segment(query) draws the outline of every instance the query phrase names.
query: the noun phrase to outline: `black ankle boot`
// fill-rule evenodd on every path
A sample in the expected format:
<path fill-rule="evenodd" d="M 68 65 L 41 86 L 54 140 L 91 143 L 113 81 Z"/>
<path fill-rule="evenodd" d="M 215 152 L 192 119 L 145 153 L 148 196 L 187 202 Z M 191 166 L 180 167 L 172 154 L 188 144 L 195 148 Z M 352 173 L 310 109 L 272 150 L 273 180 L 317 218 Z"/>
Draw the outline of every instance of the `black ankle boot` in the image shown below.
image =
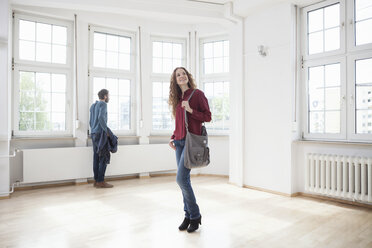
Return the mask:
<path fill-rule="evenodd" d="M 185 217 L 182 223 L 179 227 L 179 231 L 180 230 L 182 231 L 187 229 L 190 223 L 190 219 Z"/>
<path fill-rule="evenodd" d="M 190 220 L 190 224 L 188 228 L 187 227 L 187 232 L 190 233 L 196 231 L 199 227 L 199 223 L 201 226 L 201 215 L 198 219 Z"/>

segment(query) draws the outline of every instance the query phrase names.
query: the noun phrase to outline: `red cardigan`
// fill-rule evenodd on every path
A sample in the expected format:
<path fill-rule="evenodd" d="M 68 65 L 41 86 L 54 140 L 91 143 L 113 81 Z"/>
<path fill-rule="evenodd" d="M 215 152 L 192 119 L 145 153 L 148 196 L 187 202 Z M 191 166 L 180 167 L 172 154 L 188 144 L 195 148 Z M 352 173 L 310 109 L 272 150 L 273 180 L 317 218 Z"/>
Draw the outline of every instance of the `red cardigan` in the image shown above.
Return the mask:
<path fill-rule="evenodd" d="M 201 131 L 202 123 L 211 121 L 211 113 L 209 108 L 208 101 L 204 94 L 201 90 L 196 89 L 194 93 L 189 102 L 189 104 L 193 112 L 192 114 L 188 112 L 187 113 L 189 132 L 194 134 L 201 135 Z M 185 138 L 186 134 L 185 119 L 185 115 L 184 113 L 185 109 L 181 107 L 182 101 L 187 101 L 189 97 L 193 90 L 194 89 L 189 89 L 184 92 L 184 97 L 181 99 L 176 108 L 175 129 L 171 138 L 171 139 L 178 140 Z"/>

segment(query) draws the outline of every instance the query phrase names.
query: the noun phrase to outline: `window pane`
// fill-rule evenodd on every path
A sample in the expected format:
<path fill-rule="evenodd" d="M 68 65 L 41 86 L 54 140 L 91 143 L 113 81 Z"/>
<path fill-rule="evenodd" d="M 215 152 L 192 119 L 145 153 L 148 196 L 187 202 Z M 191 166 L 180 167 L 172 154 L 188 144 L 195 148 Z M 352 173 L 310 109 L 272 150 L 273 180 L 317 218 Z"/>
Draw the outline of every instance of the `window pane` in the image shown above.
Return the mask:
<path fill-rule="evenodd" d="M 107 52 L 107 59 L 106 63 L 107 68 L 118 69 L 118 53 L 112 52 Z"/>
<path fill-rule="evenodd" d="M 52 92 L 58 92 L 65 93 L 66 91 L 66 75 L 62 74 L 52 74 Z"/>
<path fill-rule="evenodd" d="M 119 82 L 119 90 L 118 94 L 121 96 L 127 96 L 129 97 L 131 92 L 130 91 L 130 80 L 128 80 L 120 79 Z"/>
<path fill-rule="evenodd" d="M 120 129 L 123 130 L 129 130 L 130 128 L 130 98 L 128 97 L 120 97 L 119 100 L 120 112 L 119 117 Z"/>
<path fill-rule="evenodd" d="M 372 86 L 357 86 L 356 89 L 356 100 L 355 98 L 356 104 L 356 108 L 357 110 L 366 109 L 364 110 L 371 109 L 372 107 Z"/>
<path fill-rule="evenodd" d="M 212 58 L 213 56 L 213 43 L 205 43 L 204 46 L 204 58 Z"/>
<path fill-rule="evenodd" d="M 67 28 L 65 27 L 53 25 L 52 33 L 53 31 L 52 43 L 55 44 L 66 45 L 67 43 Z"/>
<path fill-rule="evenodd" d="M 165 73 L 171 73 L 173 71 L 172 64 L 172 59 L 168 59 L 167 58 L 163 59 L 163 65 L 162 72 Z"/>
<path fill-rule="evenodd" d="M 161 73 L 162 71 L 162 59 L 157 58 L 153 58 L 153 72 L 156 73 Z"/>
<path fill-rule="evenodd" d="M 372 43 L 372 19 L 368 19 L 370 20 L 367 20 L 359 22 L 356 23 L 356 28 L 355 26 L 356 32 L 356 45 L 361 45 L 369 43 Z"/>
<path fill-rule="evenodd" d="M 220 42 L 216 42 L 214 43 L 213 52 L 213 56 L 216 57 L 222 57 L 223 55 L 223 43 L 222 41 Z"/>
<path fill-rule="evenodd" d="M 340 89 L 339 87 L 335 87 L 333 88 L 327 88 L 325 91 L 325 109 L 328 110 L 339 110 L 340 108 Z"/>
<path fill-rule="evenodd" d="M 66 64 L 66 46 L 57 45 L 53 45 L 52 48 L 52 62 L 55 63 Z"/>
<path fill-rule="evenodd" d="M 20 40 L 19 45 L 19 55 L 20 59 L 25 60 L 35 60 L 35 42 L 25 41 Z"/>
<path fill-rule="evenodd" d="M 119 101 L 119 97 L 116 95 L 112 95 L 112 92 L 110 95 L 110 104 L 107 105 L 108 113 L 118 113 L 119 111 L 119 104 L 118 106 Z"/>
<path fill-rule="evenodd" d="M 371 59 L 366 59 L 358 60 L 354 63 L 356 63 L 356 84 L 359 84 L 372 83 L 372 69 L 371 71 L 372 65 L 372 59 L 370 58 Z"/>
<path fill-rule="evenodd" d="M 341 84 L 340 79 L 340 64 L 333 64 L 329 65 L 326 65 L 325 68 L 325 85 L 326 87 L 333 86 L 338 86 Z"/>
<path fill-rule="evenodd" d="M 119 52 L 121 53 L 125 53 L 130 54 L 131 50 L 131 39 L 129 38 L 124 37 L 120 37 L 119 40 Z"/>
<path fill-rule="evenodd" d="M 20 20 L 19 25 L 19 35 L 20 39 L 24 40 L 35 41 L 36 36 L 35 33 L 35 22 Z"/>
<path fill-rule="evenodd" d="M 371 134 L 372 132 L 372 110 L 357 110 L 356 113 L 356 133 L 359 134 Z"/>
<path fill-rule="evenodd" d="M 119 54 L 119 69 L 124 70 L 130 70 L 130 55 L 126 54 Z"/>
<path fill-rule="evenodd" d="M 36 25 L 36 41 L 39 42 L 51 43 L 51 37 L 52 39 L 51 32 L 51 25 L 48 24 L 38 23 Z"/>
<path fill-rule="evenodd" d="M 321 30 L 323 29 L 323 9 L 319 9 L 314 11 L 308 12 L 308 31 L 309 33 Z"/>
<path fill-rule="evenodd" d="M 158 97 L 162 97 L 162 83 L 160 82 L 154 82 L 153 85 L 153 97 L 158 98 Z"/>
<path fill-rule="evenodd" d="M 325 112 L 325 132 L 328 133 L 340 133 L 340 111 L 328 111 L 330 112 Z"/>
<path fill-rule="evenodd" d="M 94 32 L 94 49 L 105 50 L 106 50 L 106 35 L 104 34 Z"/>
<path fill-rule="evenodd" d="M 52 113 L 52 127 L 53 131 L 61 131 L 65 130 L 65 113 Z"/>
<path fill-rule="evenodd" d="M 173 59 L 173 64 L 172 68 L 181 67 L 182 65 L 181 59 Z"/>
<path fill-rule="evenodd" d="M 317 32 L 309 34 L 309 45 L 308 43 L 309 50 L 309 54 L 313 54 L 323 52 L 323 32 L 321 31 L 319 32 Z"/>
<path fill-rule="evenodd" d="M 33 91 L 20 91 L 20 101 L 19 110 L 22 111 L 34 111 L 35 107 L 35 92 Z"/>
<path fill-rule="evenodd" d="M 358 21 L 370 18 L 372 17 L 372 7 L 371 0 L 355 0 L 355 17 L 356 21 Z"/>
<path fill-rule="evenodd" d="M 162 51 L 162 42 L 153 42 L 153 57 L 160 57 L 158 58 L 162 57 L 163 52 Z"/>
<path fill-rule="evenodd" d="M 182 45 L 180 44 L 173 44 L 173 58 L 181 59 L 182 57 Z"/>
<path fill-rule="evenodd" d="M 310 133 L 323 133 L 324 131 L 324 112 L 309 112 L 309 128 Z"/>
<path fill-rule="evenodd" d="M 51 110 L 51 97 L 50 93 L 38 93 L 35 100 L 35 111 L 43 111 L 50 112 Z"/>
<path fill-rule="evenodd" d="M 204 62 L 204 73 L 206 74 L 213 73 L 213 59 L 205 59 Z"/>
<path fill-rule="evenodd" d="M 336 4 L 325 8 L 324 11 L 325 12 L 324 15 L 325 20 L 324 21 L 325 28 L 328 29 L 326 28 L 338 27 L 340 22 L 340 5 L 338 4 Z"/>
<path fill-rule="evenodd" d="M 50 44 L 40 43 L 36 43 L 36 60 L 42 62 L 51 62 L 51 46 Z"/>
<path fill-rule="evenodd" d="M 35 130 L 40 131 L 49 130 L 50 128 L 50 113 L 46 112 L 36 112 L 35 115 L 36 119 L 35 126 Z"/>
<path fill-rule="evenodd" d="M 172 58 L 172 43 L 165 43 L 164 41 L 163 46 L 163 57 L 166 58 Z"/>
<path fill-rule="evenodd" d="M 337 28 L 330 29 L 325 31 L 325 51 L 327 51 L 336 50 L 340 48 L 340 34 L 338 26 Z"/>
<path fill-rule="evenodd" d="M 107 46 L 107 51 L 112 51 L 117 53 L 119 50 L 119 37 L 117 36 L 112 35 L 108 35 L 106 36 Z"/>
<path fill-rule="evenodd" d="M 108 125 L 110 128 L 110 129 L 114 130 L 118 130 L 118 113 L 108 113 Z"/>
<path fill-rule="evenodd" d="M 318 110 L 324 110 L 324 89 L 315 89 L 310 91 L 309 92 L 309 108 L 311 111 Z"/>
<path fill-rule="evenodd" d="M 94 59 L 93 63 L 95 67 L 105 67 L 106 63 L 106 55 L 104 51 L 95 50 L 93 53 L 94 53 Z"/>
<path fill-rule="evenodd" d="M 20 90 L 35 90 L 35 82 L 34 73 L 32 72 L 20 72 Z"/>
<path fill-rule="evenodd" d="M 48 73 L 36 73 L 36 87 L 37 91 L 42 92 L 46 92 L 50 93 L 51 91 L 51 83 L 50 74 Z"/>
<path fill-rule="evenodd" d="M 20 131 L 24 131 L 33 130 L 34 128 L 34 113 L 32 112 L 20 112 L 19 129 Z"/>
<path fill-rule="evenodd" d="M 110 78 L 106 78 L 106 88 L 109 92 L 110 95 L 117 95 L 118 93 L 118 79 Z"/>
<path fill-rule="evenodd" d="M 52 93 L 52 112 L 65 112 L 65 96 L 67 96 L 63 93 Z"/>

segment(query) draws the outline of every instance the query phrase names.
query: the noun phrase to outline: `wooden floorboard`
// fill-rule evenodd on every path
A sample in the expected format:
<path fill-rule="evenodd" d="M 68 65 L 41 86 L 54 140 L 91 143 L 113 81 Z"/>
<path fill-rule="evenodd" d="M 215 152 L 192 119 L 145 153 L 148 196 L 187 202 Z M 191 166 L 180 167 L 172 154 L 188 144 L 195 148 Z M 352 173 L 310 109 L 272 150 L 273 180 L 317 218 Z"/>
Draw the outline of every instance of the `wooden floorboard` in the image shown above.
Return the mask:
<path fill-rule="evenodd" d="M 195 233 L 180 232 L 177 228 L 183 219 L 183 206 L 181 193 L 173 176 L 146 179 L 131 179 L 111 182 L 115 187 L 111 189 L 94 189 L 91 184 L 19 191 L 13 193 L 10 199 L 0 201 L 0 247 L 152 247 L 156 248 L 171 247 L 211 247 L 216 248 L 229 247 L 259 247 L 294 247 L 298 248 L 315 247 L 343 247 L 348 248 L 361 247 L 372 248 L 372 210 L 361 207 L 329 202 L 321 199 L 312 199 L 304 197 L 288 197 L 250 189 L 237 187 L 228 183 L 228 178 L 205 176 L 191 177 L 202 216 L 202 227 Z"/>

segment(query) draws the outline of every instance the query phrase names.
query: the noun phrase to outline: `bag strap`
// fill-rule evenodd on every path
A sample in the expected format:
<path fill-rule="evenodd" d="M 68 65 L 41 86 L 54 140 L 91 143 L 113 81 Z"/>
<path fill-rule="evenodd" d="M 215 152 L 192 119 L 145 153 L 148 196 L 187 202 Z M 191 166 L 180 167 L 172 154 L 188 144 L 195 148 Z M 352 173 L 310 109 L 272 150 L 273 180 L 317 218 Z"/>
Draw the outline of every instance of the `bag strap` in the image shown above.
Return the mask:
<path fill-rule="evenodd" d="M 185 124 L 187 132 L 188 132 L 188 124 L 187 117 L 187 113 L 186 109 L 184 110 L 185 114 Z M 194 89 L 190 95 L 187 101 L 189 102 L 189 101 L 193 95 L 196 89 Z"/>

